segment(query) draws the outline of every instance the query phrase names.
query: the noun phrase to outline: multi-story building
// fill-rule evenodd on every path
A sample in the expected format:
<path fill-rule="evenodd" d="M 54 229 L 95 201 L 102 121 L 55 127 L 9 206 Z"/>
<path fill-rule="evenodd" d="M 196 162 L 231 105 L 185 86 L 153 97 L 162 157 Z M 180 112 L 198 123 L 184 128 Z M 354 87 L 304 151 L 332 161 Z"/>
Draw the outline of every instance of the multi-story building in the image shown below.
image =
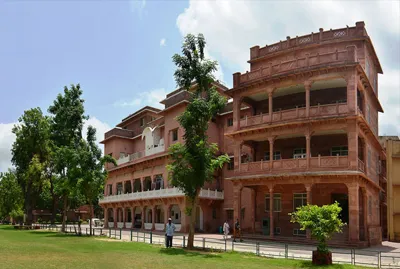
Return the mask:
<path fill-rule="evenodd" d="M 388 180 L 383 182 L 387 183 L 387 212 L 382 212 L 383 214 L 387 213 L 387 226 L 383 228 L 387 228 L 388 239 L 392 241 L 396 241 L 400 242 L 400 140 L 398 136 L 383 136 L 380 137 L 382 145 L 384 146 L 386 153 L 386 163 L 382 163 L 382 171 L 384 171 L 385 178 Z"/>
<path fill-rule="evenodd" d="M 197 230 L 213 232 L 227 219 L 233 224 L 233 220 L 240 219 L 242 230 L 250 235 L 260 235 L 275 240 L 311 239 L 309 233 L 300 230 L 299 225 L 291 223 L 289 213 L 294 211 L 297 207 L 308 203 L 322 205 L 338 201 L 343 209 L 341 217 L 347 224 L 342 234 L 334 235 L 338 243 L 358 245 L 379 244 L 382 240 L 381 199 L 385 190 L 380 186 L 379 173 L 380 162 L 385 156 L 378 138 L 378 112 L 383 112 L 378 96 L 378 73 L 383 73 L 380 64 L 363 22 L 357 22 L 355 27 L 324 31 L 294 38 L 289 37 L 284 41 L 263 47 L 255 46 L 250 49 L 250 72 L 233 74 L 233 88 L 229 89 L 218 83 L 214 83 L 221 93 L 231 99 L 223 111 L 209 124 L 209 141 L 218 143 L 220 151 L 231 156 L 231 163 L 217 173 L 214 181 L 203 188 L 200 194 L 200 201 L 197 219 Z M 179 89 L 167 95 L 161 103 L 166 107 L 162 110 L 146 107 L 127 117 L 113 129 L 105 134 L 105 154 L 112 154 L 118 161 L 118 167 L 109 167 L 109 177 L 104 199 L 100 203 L 105 209 L 106 225 L 129 228 L 134 227 L 146 229 L 163 230 L 166 217 L 171 216 L 181 231 L 187 231 L 188 219 L 184 214 L 185 200 L 182 191 L 170 187 L 167 179 L 168 147 L 175 142 L 182 142 L 183 131 L 175 119 L 184 109 L 191 96 L 190 91 Z"/>

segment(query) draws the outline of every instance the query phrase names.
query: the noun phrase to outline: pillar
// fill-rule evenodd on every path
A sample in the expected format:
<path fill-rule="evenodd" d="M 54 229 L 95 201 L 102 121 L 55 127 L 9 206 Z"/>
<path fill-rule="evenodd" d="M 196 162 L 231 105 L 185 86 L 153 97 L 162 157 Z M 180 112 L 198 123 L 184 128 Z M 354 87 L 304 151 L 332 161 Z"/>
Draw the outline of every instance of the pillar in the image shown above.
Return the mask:
<path fill-rule="evenodd" d="M 236 131 L 240 129 L 240 114 L 241 102 L 241 98 L 237 96 L 234 96 L 233 99 L 233 129 Z"/>
<path fill-rule="evenodd" d="M 311 205 L 312 203 L 312 184 L 307 184 L 305 185 L 307 196 L 307 204 Z M 306 235 L 307 239 L 311 239 L 311 234 L 310 230 L 306 230 Z"/>
<path fill-rule="evenodd" d="M 311 151 L 310 147 L 311 147 L 310 145 L 311 135 L 308 134 L 304 137 L 306 137 L 306 157 L 307 169 L 311 168 L 310 167 L 310 163 Z"/>
<path fill-rule="evenodd" d="M 155 214 L 156 206 L 153 206 L 152 209 L 152 229 L 150 230 L 155 230 Z"/>
<path fill-rule="evenodd" d="M 269 211 L 270 217 L 270 238 L 273 238 L 274 236 L 274 218 L 273 213 L 274 209 L 273 204 L 274 199 L 273 186 L 269 186 L 270 201 L 270 213 Z"/>
<path fill-rule="evenodd" d="M 256 193 L 255 189 L 250 189 L 251 191 L 251 196 L 250 194 L 251 200 L 251 207 L 250 205 L 251 211 L 251 224 L 252 232 L 255 233 L 255 229 L 256 211 Z"/>
<path fill-rule="evenodd" d="M 169 205 L 165 205 L 164 208 L 164 222 L 166 222 L 169 220 L 167 219 L 171 217 L 171 206 Z"/>
<path fill-rule="evenodd" d="M 104 209 L 104 228 L 108 228 L 108 209 L 106 206 Z"/>
<path fill-rule="evenodd" d="M 127 227 L 125 226 L 126 218 L 126 208 L 122 208 L 122 213 L 123 225 L 122 229 L 123 228 Z"/>
<path fill-rule="evenodd" d="M 117 214 L 118 208 L 115 208 L 114 206 L 113 211 L 113 216 L 114 214 L 113 218 L 114 224 L 114 228 L 118 227 L 117 226 Z"/>
<path fill-rule="evenodd" d="M 271 91 L 269 92 L 268 93 L 268 100 L 269 104 L 268 102 L 269 108 L 269 119 L 271 123 L 273 119 L 273 92 Z"/>
<path fill-rule="evenodd" d="M 347 87 L 347 102 L 349 113 L 350 114 L 356 114 L 357 112 L 357 81 L 356 70 L 349 72 L 346 77 Z"/>
<path fill-rule="evenodd" d="M 269 149 L 270 161 L 269 159 L 270 170 L 274 169 L 273 168 L 273 164 L 274 148 L 274 138 L 272 137 L 270 137 L 268 138 L 269 142 Z"/>
<path fill-rule="evenodd" d="M 234 224 L 238 218 L 239 222 L 240 224 L 241 222 L 241 201 L 241 194 L 243 186 L 239 184 L 237 185 L 235 185 L 233 189 L 233 198 L 234 216 Z"/>
<path fill-rule="evenodd" d="M 234 167 L 235 171 L 240 171 L 241 159 L 241 149 L 243 141 L 235 141 L 234 156 Z"/>
<path fill-rule="evenodd" d="M 309 117 L 310 111 L 310 92 L 312 84 L 312 81 L 306 81 L 304 84 L 305 89 L 305 93 L 306 109 L 306 117 Z"/>
<path fill-rule="evenodd" d="M 355 242 L 359 241 L 359 184 L 357 183 L 352 183 L 354 184 L 349 184 L 347 185 L 348 189 L 349 205 L 349 241 Z"/>
<path fill-rule="evenodd" d="M 358 170 L 358 132 L 357 128 L 358 128 L 355 122 L 349 122 L 347 126 L 348 149 L 348 156 L 349 168 L 352 170 Z M 363 161 L 365 161 L 365 165 L 367 168 L 367 158 Z"/>
<path fill-rule="evenodd" d="M 134 179 L 132 179 L 131 182 L 131 193 L 135 192 L 134 191 Z"/>
<path fill-rule="evenodd" d="M 365 188 L 361 188 L 363 199 L 362 198 L 363 204 L 363 219 L 364 235 L 365 241 L 369 242 L 369 236 L 367 224 L 368 210 L 368 198 L 366 188 L 364 187 Z"/>

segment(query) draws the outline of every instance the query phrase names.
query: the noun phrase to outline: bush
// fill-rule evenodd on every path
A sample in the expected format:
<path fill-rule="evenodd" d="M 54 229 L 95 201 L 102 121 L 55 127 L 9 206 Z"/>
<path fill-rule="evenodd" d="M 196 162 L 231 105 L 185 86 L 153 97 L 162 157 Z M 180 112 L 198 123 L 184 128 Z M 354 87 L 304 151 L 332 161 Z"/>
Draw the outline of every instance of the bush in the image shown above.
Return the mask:
<path fill-rule="evenodd" d="M 339 217 L 339 215 L 342 209 L 336 201 L 334 204 L 321 206 L 313 205 L 308 205 L 297 208 L 297 211 L 293 213 L 290 213 L 292 223 L 299 223 L 301 227 L 301 230 L 305 230 L 309 229 L 312 237 L 318 241 L 318 245 L 317 250 L 321 253 L 328 253 L 329 251 L 327 247 L 327 241 L 331 238 L 334 233 L 342 233 L 342 227 L 345 225 Z"/>

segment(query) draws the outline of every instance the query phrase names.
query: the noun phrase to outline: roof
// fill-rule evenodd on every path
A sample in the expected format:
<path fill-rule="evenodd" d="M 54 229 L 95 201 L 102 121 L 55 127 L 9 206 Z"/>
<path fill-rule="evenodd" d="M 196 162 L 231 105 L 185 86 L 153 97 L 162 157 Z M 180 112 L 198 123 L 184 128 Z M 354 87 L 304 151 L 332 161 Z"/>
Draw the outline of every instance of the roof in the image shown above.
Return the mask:
<path fill-rule="evenodd" d="M 123 126 L 127 121 L 141 114 L 142 114 L 147 111 L 148 112 L 152 112 L 157 113 L 161 111 L 160 109 L 154 107 L 148 106 L 146 106 L 138 110 L 132 114 L 131 114 L 125 118 L 118 124 L 115 126 L 119 127 Z"/>

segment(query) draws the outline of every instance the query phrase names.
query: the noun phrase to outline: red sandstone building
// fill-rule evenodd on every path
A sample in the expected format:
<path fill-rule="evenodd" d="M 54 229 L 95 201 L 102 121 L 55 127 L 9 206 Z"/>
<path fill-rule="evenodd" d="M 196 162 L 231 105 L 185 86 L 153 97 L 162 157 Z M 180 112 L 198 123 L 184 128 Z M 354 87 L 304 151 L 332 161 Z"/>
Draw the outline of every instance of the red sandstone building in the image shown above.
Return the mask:
<path fill-rule="evenodd" d="M 232 223 L 238 217 L 243 230 L 249 235 L 257 235 L 276 240 L 310 239 L 309 233 L 300 230 L 299 225 L 290 223 L 289 213 L 299 206 L 307 204 L 323 205 L 338 201 L 343 208 L 342 219 L 348 224 L 342 234 L 335 235 L 334 240 L 339 243 L 361 246 L 379 244 L 382 240 L 382 228 L 385 224 L 385 219 L 380 217 L 385 210 L 385 177 L 380 168 L 385 156 L 378 139 L 378 112 L 383 112 L 378 96 L 378 73 L 383 73 L 380 64 L 363 22 L 358 22 L 355 27 L 323 31 L 295 38 L 288 38 L 284 41 L 263 47 L 255 46 L 250 49 L 250 72 L 233 74 L 233 88 L 229 89 L 218 83 L 214 83 L 219 91 L 231 100 L 220 114 L 209 125 L 209 140 L 219 144 L 220 151 L 231 156 L 231 162 L 215 176 L 215 180 L 202 188 L 197 219 L 197 230 L 207 232 L 216 232 L 226 219 Z M 100 201 L 105 213 L 107 227 L 136 228 L 162 231 L 167 218 L 171 216 L 181 232 L 188 231 L 188 217 L 184 215 L 185 201 L 182 191 L 170 186 L 167 179 L 168 147 L 173 143 L 182 142 L 183 131 L 175 119 L 185 108 L 190 99 L 190 91 L 177 89 L 160 102 L 166 106 L 163 110 L 150 107 L 145 107 L 124 119 L 104 136 L 105 154 L 110 154 L 118 160 L 118 167 L 108 166 L 109 174 L 104 199 Z"/>

